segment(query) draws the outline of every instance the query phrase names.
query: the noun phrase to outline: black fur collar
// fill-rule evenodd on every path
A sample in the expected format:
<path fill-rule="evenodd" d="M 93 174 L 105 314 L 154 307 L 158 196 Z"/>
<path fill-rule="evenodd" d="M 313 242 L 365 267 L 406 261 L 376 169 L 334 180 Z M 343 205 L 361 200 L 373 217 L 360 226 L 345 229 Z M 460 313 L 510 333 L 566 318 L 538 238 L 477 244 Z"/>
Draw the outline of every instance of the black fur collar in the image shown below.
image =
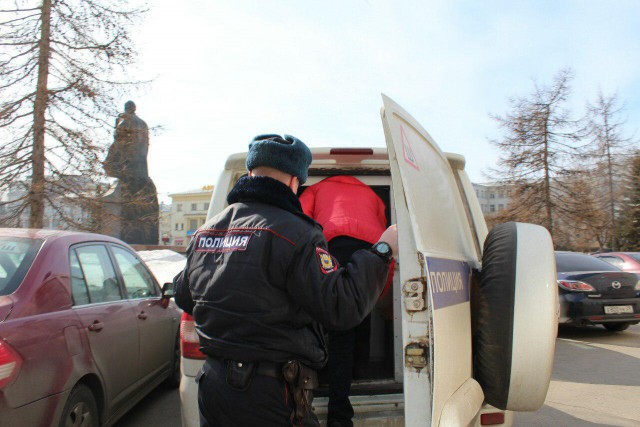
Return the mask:
<path fill-rule="evenodd" d="M 262 176 L 245 176 L 239 179 L 227 197 L 227 202 L 231 204 L 239 202 L 259 202 L 276 206 L 297 215 L 314 224 L 319 224 L 303 213 L 299 199 L 291 190 L 288 186 L 273 178 Z"/>

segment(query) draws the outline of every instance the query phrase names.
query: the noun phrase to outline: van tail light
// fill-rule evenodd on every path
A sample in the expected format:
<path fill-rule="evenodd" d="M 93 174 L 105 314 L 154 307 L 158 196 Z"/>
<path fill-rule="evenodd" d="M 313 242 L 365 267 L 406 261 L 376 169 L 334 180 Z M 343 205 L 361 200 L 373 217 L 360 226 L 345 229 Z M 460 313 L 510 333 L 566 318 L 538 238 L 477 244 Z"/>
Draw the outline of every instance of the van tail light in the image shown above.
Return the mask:
<path fill-rule="evenodd" d="M 494 413 L 485 413 L 481 415 L 481 425 L 499 425 L 504 424 L 505 419 L 504 412 L 498 412 Z"/>
<path fill-rule="evenodd" d="M 0 341 L 0 390 L 11 384 L 17 377 L 23 361 L 20 355 L 7 343 L 1 340 Z"/>
<path fill-rule="evenodd" d="M 191 359 L 206 359 L 207 356 L 199 350 L 200 344 L 198 336 L 195 329 L 195 324 L 192 316 L 183 312 L 180 325 L 180 337 L 181 353 L 183 357 Z"/>
<path fill-rule="evenodd" d="M 591 292 L 596 291 L 594 287 L 586 283 L 580 281 L 566 280 L 557 280 L 558 284 L 562 289 L 570 291 L 587 292 Z"/>

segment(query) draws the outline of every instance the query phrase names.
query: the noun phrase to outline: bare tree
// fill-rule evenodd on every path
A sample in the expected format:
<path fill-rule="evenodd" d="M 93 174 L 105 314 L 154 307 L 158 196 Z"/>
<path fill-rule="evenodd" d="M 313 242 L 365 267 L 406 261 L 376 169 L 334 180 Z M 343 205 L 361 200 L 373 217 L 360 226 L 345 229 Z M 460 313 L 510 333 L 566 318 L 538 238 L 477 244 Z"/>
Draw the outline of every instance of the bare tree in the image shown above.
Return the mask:
<path fill-rule="evenodd" d="M 587 114 L 585 120 L 585 130 L 590 142 L 585 153 L 589 170 L 597 171 L 597 176 L 594 181 L 599 189 L 599 202 L 601 209 L 607 213 L 609 247 L 613 250 L 617 250 L 618 245 L 616 240 L 618 224 L 618 207 L 616 202 L 621 195 L 619 185 L 624 179 L 625 174 L 634 143 L 633 139 L 624 135 L 624 128 L 625 122 L 620 116 L 624 108 L 619 102 L 616 94 L 606 96 L 600 91 L 594 104 L 587 104 Z"/>
<path fill-rule="evenodd" d="M 96 194 L 87 194 L 87 187 L 82 180 L 65 179 L 70 176 L 81 176 L 95 183 L 104 178 L 100 160 L 112 128 L 111 121 L 116 115 L 116 100 L 121 98 L 123 90 L 136 82 L 128 82 L 124 77 L 125 68 L 133 62 L 135 51 L 126 29 L 143 14 L 144 9 L 127 6 L 127 0 L 15 0 L 0 11 L 0 136 L 6 142 L 0 148 L 0 191 L 6 194 L 9 189 L 26 181 L 28 188 L 27 194 L 13 200 L 2 200 L 14 213 L 29 210 L 29 227 L 42 228 L 45 205 L 57 206 L 62 198 L 67 202 L 92 203 Z"/>
<path fill-rule="evenodd" d="M 622 204 L 621 226 L 618 232 L 620 243 L 620 249 L 628 251 L 640 251 L 640 150 L 636 150 L 635 154 L 630 163 L 630 172 L 626 181 L 627 185 L 623 193 Z"/>
<path fill-rule="evenodd" d="M 573 176 L 566 180 L 566 185 L 572 197 L 565 199 L 565 209 L 567 214 L 560 217 L 563 229 L 568 230 L 564 238 L 564 248 L 586 252 L 596 249 L 595 244 L 600 251 L 604 250 L 610 239 L 610 230 L 607 212 L 603 210 L 600 201 L 601 192 L 594 184 L 598 179 L 591 171 L 576 171 Z"/>
<path fill-rule="evenodd" d="M 501 151 L 498 167 L 493 171 L 494 179 L 506 181 L 514 185 L 513 201 L 507 210 L 501 216 L 506 218 L 524 220 L 545 226 L 556 240 L 560 237 L 560 230 L 556 228 L 556 217 L 564 213 L 565 206 L 560 201 L 570 191 L 562 177 L 566 175 L 579 139 L 577 124 L 572 118 L 567 105 L 572 77 L 571 69 L 563 69 L 555 76 L 552 85 L 534 84 L 534 90 L 529 96 L 511 99 L 511 111 L 503 116 L 493 115 L 502 131 L 502 138 L 490 141 Z"/>

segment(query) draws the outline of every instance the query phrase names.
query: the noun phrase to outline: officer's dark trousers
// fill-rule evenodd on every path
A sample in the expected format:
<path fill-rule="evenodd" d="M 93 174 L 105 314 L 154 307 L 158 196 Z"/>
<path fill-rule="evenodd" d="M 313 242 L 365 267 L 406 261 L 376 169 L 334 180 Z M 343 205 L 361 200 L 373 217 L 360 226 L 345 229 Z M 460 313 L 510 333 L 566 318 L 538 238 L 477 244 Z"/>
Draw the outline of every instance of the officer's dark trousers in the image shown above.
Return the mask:
<path fill-rule="evenodd" d="M 199 387 L 198 394 L 198 401 L 201 427 L 279 427 L 292 425 L 290 418 L 293 408 L 290 395 L 283 380 L 261 375 L 254 375 L 250 385 L 245 391 L 237 390 L 226 383 L 226 364 L 218 359 L 208 358 L 205 363 L 201 372 L 197 378 Z"/>
<path fill-rule="evenodd" d="M 338 422 L 340 426 L 351 427 L 353 424 L 351 420 L 354 414 L 349 398 L 355 354 L 359 360 L 368 360 L 369 350 L 370 316 L 367 316 L 363 322 L 354 328 L 344 331 L 329 331 L 329 358 L 327 368 L 330 382 L 328 412 L 328 425 Z M 346 265 L 354 252 L 360 249 L 369 249 L 373 244 L 345 236 L 340 236 L 331 240 L 328 244 L 329 252 L 337 259 L 341 266 Z"/>

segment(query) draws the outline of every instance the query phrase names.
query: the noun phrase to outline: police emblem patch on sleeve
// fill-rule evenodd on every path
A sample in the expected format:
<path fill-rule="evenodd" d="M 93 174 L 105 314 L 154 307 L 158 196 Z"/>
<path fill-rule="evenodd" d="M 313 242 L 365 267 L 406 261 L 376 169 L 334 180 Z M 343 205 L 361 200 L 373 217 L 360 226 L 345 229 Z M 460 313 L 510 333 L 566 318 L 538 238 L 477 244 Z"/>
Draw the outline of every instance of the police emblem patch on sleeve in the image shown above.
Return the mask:
<path fill-rule="evenodd" d="M 327 251 L 319 247 L 316 247 L 316 253 L 317 257 L 321 270 L 324 274 L 328 274 L 336 271 L 338 267 L 337 262 Z"/>

